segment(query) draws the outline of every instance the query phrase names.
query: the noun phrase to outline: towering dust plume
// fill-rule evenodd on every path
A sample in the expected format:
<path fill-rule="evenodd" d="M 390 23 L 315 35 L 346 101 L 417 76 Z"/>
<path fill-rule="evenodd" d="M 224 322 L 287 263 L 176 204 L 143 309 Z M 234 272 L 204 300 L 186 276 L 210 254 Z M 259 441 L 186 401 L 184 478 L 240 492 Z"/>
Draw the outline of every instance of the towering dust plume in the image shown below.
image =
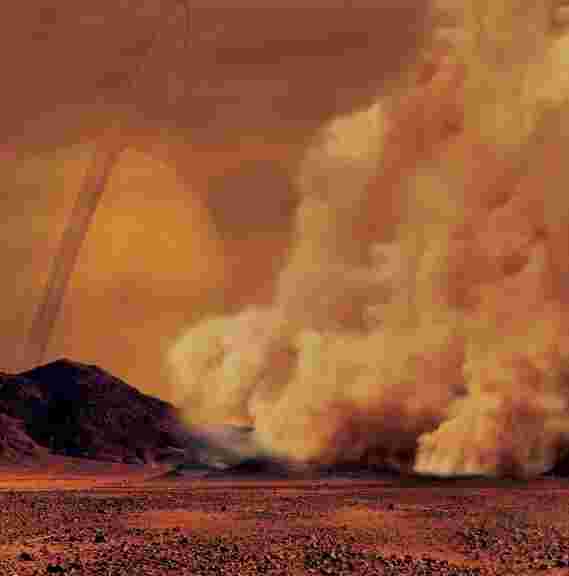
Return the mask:
<path fill-rule="evenodd" d="M 356 460 L 411 462 L 416 471 L 446 475 L 480 473 L 525 476 L 545 472 L 569 443 L 569 292 L 566 285 L 569 278 L 569 168 L 562 158 L 569 133 L 569 86 L 566 63 L 569 53 L 565 4 L 532 0 L 471 0 L 455 13 L 443 10 L 442 27 L 434 31 L 432 47 L 399 89 L 364 112 L 332 122 L 306 154 L 298 179 L 301 198 L 289 260 L 281 273 L 271 308 L 248 308 L 235 317 L 216 318 L 191 328 L 173 345 L 167 361 L 182 395 L 188 422 L 194 425 L 228 422 L 253 424 L 258 447 L 294 462 L 317 463 Z"/>

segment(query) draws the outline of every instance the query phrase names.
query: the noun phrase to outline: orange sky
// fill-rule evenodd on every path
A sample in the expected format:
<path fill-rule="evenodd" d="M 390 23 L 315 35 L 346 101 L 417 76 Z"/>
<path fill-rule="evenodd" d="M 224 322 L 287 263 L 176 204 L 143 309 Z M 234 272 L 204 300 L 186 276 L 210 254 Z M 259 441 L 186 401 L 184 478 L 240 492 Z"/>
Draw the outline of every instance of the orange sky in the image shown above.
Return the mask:
<path fill-rule="evenodd" d="M 169 397 L 168 387 L 161 373 L 162 352 L 170 340 L 189 322 L 204 315 L 233 309 L 246 302 L 268 300 L 272 279 L 283 258 L 294 203 L 285 157 L 276 162 L 234 164 L 205 156 L 199 157 L 194 181 L 165 163 L 135 150 L 124 151 L 99 206 L 81 255 L 49 351 L 49 358 L 65 355 L 78 360 L 97 363 L 142 389 Z M 19 195 L 3 203 L 10 218 L 3 229 L 5 278 L 14 279 L 4 285 L 3 329 L 0 334 L 0 370 L 22 370 L 23 348 L 29 325 L 65 222 L 92 154 L 92 148 L 83 146 L 24 162 L 14 170 L 4 169 L 4 186 L 19 190 Z M 207 169 L 207 161 L 217 168 L 228 167 L 229 172 Z M 51 187 L 49 197 L 42 192 Z"/>
<path fill-rule="evenodd" d="M 293 181 L 302 151 L 315 130 L 332 116 L 366 106 L 413 52 L 418 30 L 424 27 L 426 1 L 406 0 L 331 0 L 310 3 L 286 0 L 250 4 L 218 0 L 194 0 L 189 21 L 179 1 L 145 2 L 145 10 L 132 13 L 132 4 L 105 0 L 89 4 L 81 0 L 38 11 L 30 1 L 21 2 L 0 23 L 0 64 L 4 72 L 0 112 L 0 209 L 5 219 L 1 228 L 3 279 L 0 319 L 0 371 L 25 369 L 23 344 L 54 254 L 93 150 L 90 145 L 78 143 L 116 128 L 131 148 L 121 156 L 91 227 L 50 348 L 50 357 L 66 356 L 98 364 L 143 389 L 169 397 L 160 370 L 162 348 L 189 320 L 269 299 L 273 277 L 284 259 L 296 196 Z"/>

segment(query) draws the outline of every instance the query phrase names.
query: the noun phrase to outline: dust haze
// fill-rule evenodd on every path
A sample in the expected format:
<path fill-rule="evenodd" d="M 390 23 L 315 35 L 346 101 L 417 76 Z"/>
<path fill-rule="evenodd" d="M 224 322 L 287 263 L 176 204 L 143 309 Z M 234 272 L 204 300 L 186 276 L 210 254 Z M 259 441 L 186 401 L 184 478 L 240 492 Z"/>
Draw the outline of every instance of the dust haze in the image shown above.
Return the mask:
<path fill-rule="evenodd" d="M 96 151 L 115 138 L 124 148 L 97 205 L 52 330 L 40 330 L 45 361 L 64 355 L 101 365 L 147 391 L 169 398 L 171 393 L 161 374 L 161 358 L 168 341 L 185 324 L 211 314 L 238 310 L 249 302 L 270 303 L 276 275 L 287 254 L 297 191 L 290 185 L 307 143 L 322 124 L 337 115 L 366 107 L 397 75 L 400 68 L 414 58 L 416 45 L 423 40 L 428 4 L 424 1 L 297 2 L 242 3 L 187 1 L 81 2 L 21 2 L 0 23 L 0 58 L 4 72 L 0 126 L 0 205 L 6 218 L 3 227 L 6 306 L 2 310 L 0 368 L 12 371 L 28 368 L 30 354 L 25 343 L 84 178 Z"/>
<path fill-rule="evenodd" d="M 296 463 L 326 463 L 351 460 L 396 463 L 422 473 L 446 475 L 475 474 L 529 476 L 546 472 L 569 445 L 568 315 L 569 231 L 568 166 L 563 156 L 569 127 L 567 67 L 569 51 L 566 4 L 527 0 L 475 0 L 444 7 L 416 66 L 404 70 L 392 90 L 361 111 L 332 118 L 306 148 L 293 183 L 299 197 L 288 258 L 276 281 L 271 301 L 190 325 L 171 347 L 166 360 L 189 425 L 202 426 L 229 422 L 254 425 L 257 448 Z"/>

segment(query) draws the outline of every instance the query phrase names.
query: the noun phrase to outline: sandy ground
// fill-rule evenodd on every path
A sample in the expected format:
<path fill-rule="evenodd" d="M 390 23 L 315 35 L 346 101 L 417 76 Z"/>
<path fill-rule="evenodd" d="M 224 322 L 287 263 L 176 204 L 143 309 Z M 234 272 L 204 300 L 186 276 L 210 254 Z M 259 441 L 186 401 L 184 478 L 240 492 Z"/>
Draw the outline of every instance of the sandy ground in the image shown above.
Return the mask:
<path fill-rule="evenodd" d="M 0 576 L 56 574 L 78 574 L 107 576 L 226 574 L 230 575 L 379 574 L 455 575 L 482 574 L 569 574 L 569 480 L 545 478 L 523 483 L 474 479 L 457 481 L 399 478 L 300 480 L 238 479 L 160 479 L 161 469 L 82 464 L 75 462 L 43 469 L 0 468 Z"/>

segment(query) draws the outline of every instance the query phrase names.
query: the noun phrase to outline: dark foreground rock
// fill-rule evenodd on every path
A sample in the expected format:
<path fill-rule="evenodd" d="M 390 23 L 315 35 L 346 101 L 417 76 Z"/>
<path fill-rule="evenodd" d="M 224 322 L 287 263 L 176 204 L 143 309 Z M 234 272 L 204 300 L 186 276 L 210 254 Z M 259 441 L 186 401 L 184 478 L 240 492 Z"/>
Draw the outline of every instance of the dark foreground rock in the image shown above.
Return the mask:
<path fill-rule="evenodd" d="M 41 447 L 32 440 L 26 432 L 24 422 L 19 419 L 13 418 L 5 414 L 0 413 L 0 458 L 5 459 L 17 459 L 21 457 L 32 457 L 41 453 Z"/>
<path fill-rule="evenodd" d="M 258 457 L 259 458 L 249 458 L 229 467 L 210 472 L 207 477 L 210 479 L 218 478 L 222 479 L 231 477 L 244 479 L 249 477 L 253 478 L 282 479 L 293 478 L 301 475 L 300 471 L 295 470 L 287 465 L 276 460 Z"/>

